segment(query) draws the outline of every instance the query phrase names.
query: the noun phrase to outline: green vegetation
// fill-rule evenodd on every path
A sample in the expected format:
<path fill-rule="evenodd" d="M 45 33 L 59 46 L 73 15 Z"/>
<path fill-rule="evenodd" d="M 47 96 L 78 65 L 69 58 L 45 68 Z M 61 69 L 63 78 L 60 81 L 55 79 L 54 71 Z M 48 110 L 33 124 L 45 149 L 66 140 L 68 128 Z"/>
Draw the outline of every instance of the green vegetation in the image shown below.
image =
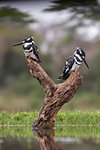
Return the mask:
<path fill-rule="evenodd" d="M 100 138 L 100 112 L 69 112 L 65 113 L 58 113 L 56 121 L 55 134 L 58 137 L 73 137 L 89 139 L 90 138 Z M 0 127 L 0 137 L 6 137 L 10 135 L 13 136 L 17 136 L 23 138 L 33 138 L 34 136 L 31 126 L 33 122 L 38 116 L 38 112 L 24 112 L 13 114 L 5 112 L 2 112 L 0 115 L 0 125 L 4 125 Z M 8 126 L 10 125 L 15 125 L 13 126 Z M 89 125 L 94 125 L 92 126 L 88 126 Z M 76 125 L 77 126 L 74 126 L 72 125 Z M 86 125 L 88 125 L 87 126 L 83 126 Z M 24 126 L 19 126 L 22 125 Z M 97 125 L 99 126 L 94 126 Z"/>
<path fill-rule="evenodd" d="M 62 113 L 58 113 L 57 117 L 56 124 L 60 124 L 71 125 L 93 125 L 100 124 L 100 112 L 88 112 L 82 111 L 84 112 L 79 112 L 75 111 L 77 112 L 72 112 Z"/>
<path fill-rule="evenodd" d="M 100 125 L 100 112 L 69 112 L 65 113 L 59 113 L 57 114 L 56 125 Z M 0 115 L 0 124 L 3 125 L 32 125 L 33 121 L 38 117 L 38 112 L 24 112 L 13 114 L 12 113 L 2 112 Z"/>
<path fill-rule="evenodd" d="M 5 22 L 10 20 L 11 22 L 11 20 L 19 23 L 26 24 L 32 23 L 36 21 L 30 17 L 32 16 L 29 15 L 29 14 L 18 11 L 19 10 L 15 8 L 11 8 L 8 6 L 6 7 L 1 7 L 0 10 L 0 21 L 3 21 L 1 22 L 5 21 Z"/>

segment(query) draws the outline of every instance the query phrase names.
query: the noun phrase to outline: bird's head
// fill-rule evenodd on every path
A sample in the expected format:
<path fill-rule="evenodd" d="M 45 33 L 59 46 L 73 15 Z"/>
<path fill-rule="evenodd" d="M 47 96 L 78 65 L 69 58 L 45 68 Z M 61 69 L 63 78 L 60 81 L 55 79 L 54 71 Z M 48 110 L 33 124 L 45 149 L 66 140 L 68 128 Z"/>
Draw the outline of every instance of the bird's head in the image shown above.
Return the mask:
<path fill-rule="evenodd" d="M 81 58 L 84 62 L 88 69 L 89 69 L 89 67 L 86 61 L 85 56 L 86 56 L 84 50 L 78 47 L 77 47 L 74 53 L 74 55 L 78 55 L 77 56 L 81 57 Z"/>
<path fill-rule="evenodd" d="M 32 36 L 29 36 L 29 37 L 23 40 L 22 41 L 15 44 L 12 46 L 17 46 L 26 44 L 30 44 L 34 43 L 34 40 Z"/>

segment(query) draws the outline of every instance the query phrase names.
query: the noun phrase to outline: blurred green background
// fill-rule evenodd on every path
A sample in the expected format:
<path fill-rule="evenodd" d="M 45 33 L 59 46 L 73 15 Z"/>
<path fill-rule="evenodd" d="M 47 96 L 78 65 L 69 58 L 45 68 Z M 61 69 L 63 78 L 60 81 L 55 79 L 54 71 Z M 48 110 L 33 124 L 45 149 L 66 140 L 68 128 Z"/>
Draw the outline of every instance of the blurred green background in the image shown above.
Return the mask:
<path fill-rule="evenodd" d="M 39 49 L 39 55 L 42 61 L 42 66 L 55 83 L 61 83 L 57 81 L 57 77 L 61 74 L 65 60 L 71 55 L 72 55 L 77 46 L 81 47 L 86 53 L 86 59 L 90 67 L 89 71 L 83 63 L 79 70 L 84 79 L 83 83 L 81 87 L 77 92 L 71 102 L 63 106 L 62 111 L 73 110 L 100 110 L 100 0 L 83 0 L 85 1 L 77 0 L 66 0 L 38 1 L 19 1 L 0 1 L 0 111 L 5 110 L 10 112 L 25 111 L 32 111 L 39 110 L 43 102 L 44 96 L 44 92 L 38 82 L 31 75 L 24 56 L 23 50 L 21 46 L 15 48 L 11 46 L 29 36 L 34 36 L 35 42 Z"/>

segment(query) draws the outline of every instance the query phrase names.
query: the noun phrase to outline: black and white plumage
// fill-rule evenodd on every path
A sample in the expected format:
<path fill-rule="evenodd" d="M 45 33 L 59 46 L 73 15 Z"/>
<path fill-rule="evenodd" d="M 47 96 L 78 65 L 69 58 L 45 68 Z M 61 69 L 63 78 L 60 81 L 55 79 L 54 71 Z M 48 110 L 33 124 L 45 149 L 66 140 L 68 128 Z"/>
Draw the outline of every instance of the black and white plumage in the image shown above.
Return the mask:
<path fill-rule="evenodd" d="M 64 65 L 64 68 L 62 73 L 58 78 L 58 79 L 65 80 L 69 77 L 72 72 L 78 70 L 78 69 L 82 63 L 84 60 L 84 62 L 88 69 L 89 69 L 89 67 L 85 59 L 85 52 L 83 51 L 84 50 L 78 47 L 77 48 L 72 56 L 69 57 L 66 61 Z"/>
<path fill-rule="evenodd" d="M 24 45 L 23 46 L 24 53 L 27 59 L 28 58 L 29 58 L 34 60 L 38 62 L 41 62 L 39 56 L 38 48 L 35 44 L 34 40 L 32 36 L 29 36 L 29 37 L 18 43 L 12 46 Z"/>

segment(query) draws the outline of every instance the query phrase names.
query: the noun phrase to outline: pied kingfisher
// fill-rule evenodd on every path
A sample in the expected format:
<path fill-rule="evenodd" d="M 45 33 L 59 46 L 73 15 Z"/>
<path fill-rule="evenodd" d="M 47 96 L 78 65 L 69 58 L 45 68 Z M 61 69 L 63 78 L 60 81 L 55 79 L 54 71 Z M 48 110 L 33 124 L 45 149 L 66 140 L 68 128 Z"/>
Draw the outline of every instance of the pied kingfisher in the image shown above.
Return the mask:
<path fill-rule="evenodd" d="M 58 78 L 58 79 L 65 80 L 67 79 L 72 72 L 77 70 L 80 66 L 82 63 L 83 60 L 84 62 L 88 69 L 89 69 L 89 67 L 85 59 L 85 52 L 83 51 L 84 50 L 78 47 L 77 48 L 72 56 L 69 57 L 66 61 L 64 65 L 64 68 L 62 73 Z"/>
<path fill-rule="evenodd" d="M 27 59 L 28 58 L 29 58 L 36 61 L 40 63 L 41 62 L 38 55 L 38 48 L 35 44 L 34 40 L 32 36 L 29 36 L 29 37 L 20 42 L 16 43 L 18 44 L 12 45 L 14 46 L 23 45 L 24 53 Z"/>

